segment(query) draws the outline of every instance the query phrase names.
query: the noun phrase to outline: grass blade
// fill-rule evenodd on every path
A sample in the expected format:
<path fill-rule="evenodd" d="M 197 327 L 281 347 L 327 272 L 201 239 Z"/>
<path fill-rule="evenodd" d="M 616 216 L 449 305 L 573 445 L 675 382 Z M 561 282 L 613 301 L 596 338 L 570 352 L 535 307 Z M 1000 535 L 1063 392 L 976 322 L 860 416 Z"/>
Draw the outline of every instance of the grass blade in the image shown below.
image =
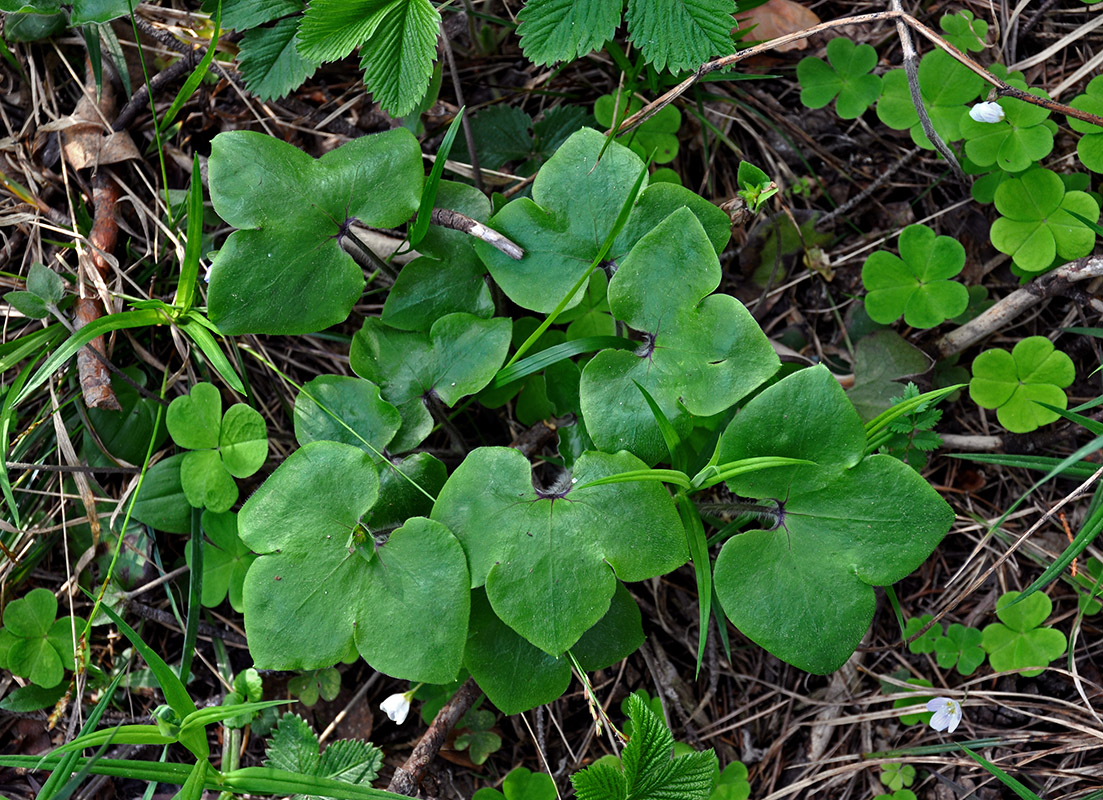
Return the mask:
<path fill-rule="evenodd" d="M 695 678 L 699 676 L 707 640 L 708 625 L 711 614 L 711 600 L 713 596 L 711 566 L 703 523 L 696 507 L 686 494 L 680 492 L 675 497 L 676 505 L 684 527 L 691 557 L 693 563 L 698 594 L 699 616 L 699 637 Z"/>
<path fill-rule="evenodd" d="M 962 743 L 961 748 L 966 754 L 994 776 L 1007 787 L 1014 791 L 1016 795 L 1024 800 L 1040 800 L 1042 799 L 1023 784 L 983 757 L 975 753 Z"/>
<path fill-rule="evenodd" d="M 437 155 L 423 190 L 415 222 L 409 233 L 410 246 L 416 248 L 424 239 L 429 227 L 431 215 L 434 207 L 443 170 L 451 150 L 454 141 L 460 128 L 465 111 L 465 107 L 461 107 L 458 113 L 450 125 L 438 149 Z"/>

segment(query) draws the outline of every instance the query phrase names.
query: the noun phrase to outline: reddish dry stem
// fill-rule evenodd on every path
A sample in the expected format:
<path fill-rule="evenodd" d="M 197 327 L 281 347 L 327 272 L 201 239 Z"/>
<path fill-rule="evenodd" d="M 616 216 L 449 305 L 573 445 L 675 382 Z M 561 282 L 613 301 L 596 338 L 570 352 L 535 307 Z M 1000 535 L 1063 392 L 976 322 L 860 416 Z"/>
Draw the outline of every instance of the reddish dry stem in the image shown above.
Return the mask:
<path fill-rule="evenodd" d="M 95 218 L 89 238 L 90 246 L 90 257 L 88 261 L 103 279 L 107 278 L 109 266 L 104 254 L 111 253 L 116 245 L 118 226 L 114 215 L 119 195 L 118 188 L 104 170 L 96 176 L 93 194 L 95 209 Z M 87 407 L 114 410 L 122 409 L 112 390 L 107 362 L 106 342 L 101 335 L 77 353 L 77 362 L 81 388 Z M 97 296 L 79 298 L 76 309 L 76 327 L 80 328 L 105 315 L 104 302 Z"/>

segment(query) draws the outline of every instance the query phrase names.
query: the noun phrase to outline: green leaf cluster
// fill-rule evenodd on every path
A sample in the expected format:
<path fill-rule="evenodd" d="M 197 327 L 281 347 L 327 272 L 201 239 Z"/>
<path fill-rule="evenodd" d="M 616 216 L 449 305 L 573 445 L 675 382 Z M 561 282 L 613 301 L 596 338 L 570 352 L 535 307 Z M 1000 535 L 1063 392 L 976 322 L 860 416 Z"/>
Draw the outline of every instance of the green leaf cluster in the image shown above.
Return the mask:
<path fill-rule="evenodd" d="M 666 69 L 675 72 L 696 68 L 713 56 L 730 54 L 734 49 L 731 31 L 735 26 L 736 3 L 732 0 L 629 0 L 625 20 L 629 39 L 641 50 L 647 62 L 659 71 Z M 535 64 L 547 64 L 579 58 L 600 47 L 613 36 L 621 20 L 624 0 L 529 0 L 518 15 L 521 47 L 526 57 Z"/>
<path fill-rule="evenodd" d="M 170 405 L 166 417 L 168 431 L 177 445 L 192 451 L 184 454 L 179 466 L 180 485 L 187 500 L 195 508 L 205 508 L 216 513 L 228 511 L 238 499 L 238 488 L 233 478 L 246 478 L 254 474 L 263 464 L 269 451 L 265 419 L 254 409 L 243 403 L 232 404 L 223 417 L 221 395 L 217 388 L 210 383 L 197 383 L 188 395 L 176 398 Z"/>
<path fill-rule="evenodd" d="M 84 628 L 84 620 L 77 617 L 56 618 L 58 605 L 53 593 L 44 588 L 35 588 L 21 598 L 11 601 L 4 610 L 3 626 L 0 630 L 0 667 L 41 687 L 48 688 L 59 685 L 63 681 L 65 671 L 74 669 L 74 630 L 79 631 Z"/>
<path fill-rule="evenodd" d="M 30 268 L 26 283 L 27 291 L 17 290 L 4 293 L 4 300 L 23 315 L 36 319 L 49 317 L 51 308 L 55 308 L 65 296 L 65 288 L 63 280 L 57 273 L 35 261 Z"/>
<path fill-rule="evenodd" d="M 705 800 L 711 793 L 713 772 L 717 770 L 716 758 L 712 750 L 694 753 L 671 758 L 675 742 L 662 717 L 655 714 L 642 699 L 633 694 L 629 700 L 629 714 L 633 724 L 633 734 L 622 753 L 619 766 L 604 760 L 570 776 L 576 795 L 581 800 Z"/>
<path fill-rule="evenodd" d="M 934 653 L 937 662 L 942 669 L 949 669 L 956 667 L 960 675 L 969 676 L 983 663 L 986 656 L 985 651 L 980 647 L 982 631 L 953 622 L 944 633 L 941 623 L 934 625 L 918 638 L 908 644 L 909 652 L 920 654 Z M 905 638 L 909 638 L 934 618 L 931 614 L 908 620 L 904 632 Z"/>
<path fill-rule="evenodd" d="M 1075 378 L 1075 370 L 1071 359 L 1063 352 L 1056 349 L 1050 340 L 1040 335 L 1021 339 L 1010 352 L 996 347 L 981 353 L 973 362 L 973 375 L 969 385 L 970 396 L 981 408 L 996 409 L 999 423 L 1012 433 L 1027 433 L 1058 419 L 1058 413 L 1038 404 L 1040 402 L 1063 409 L 1067 407 L 1067 397 L 1063 389 L 1071 384 Z"/>
<path fill-rule="evenodd" d="M 935 50 L 925 55 L 920 61 L 917 73 L 921 97 L 933 127 L 945 141 L 953 142 L 962 139 L 961 124 L 963 117 L 968 115 L 967 105 L 979 96 L 983 88 L 983 80 L 969 69 L 941 50 Z M 934 148 L 921 126 L 911 95 L 905 70 L 896 68 L 883 76 L 883 91 L 877 103 L 877 116 L 883 123 L 896 130 L 909 130 L 912 139 L 918 146 L 929 150 Z"/>
<path fill-rule="evenodd" d="M 931 328 L 964 312 L 970 298 L 965 286 L 950 279 L 960 273 L 965 263 L 965 250 L 959 242 L 949 236 L 936 236 L 933 230 L 924 225 L 909 225 L 899 236 L 899 257 L 885 251 L 875 251 L 863 263 L 862 280 L 868 293 L 865 303 L 866 311 L 873 320 L 882 324 L 891 324 L 902 315 L 908 325 L 920 328 Z"/>
<path fill-rule="evenodd" d="M 1044 107 L 1009 97 L 1003 97 L 995 101 L 1004 109 L 1005 117 L 1001 122 L 989 123 L 976 121 L 966 114 L 960 118 L 960 132 L 965 141 L 965 154 L 976 164 L 982 166 L 995 165 L 1006 172 L 1019 172 L 1048 155 L 1053 150 L 1054 138 L 1053 124 L 1048 121 L 1049 111 Z M 1049 98 L 1043 90 L 1030 89 L 1020 81 L 1010 80 L 1010 84 L 1038 96 Z"/>
<path fill-rule="evenodd" d="M 842 119 L 855 119 L 877 100 L 882 91 L 882 79 L 871 73 L 877 62 L 877 54 L 873 47 L 867 44 L 857 45 L 851 40 L 844 37 L 836 37 L 829 42 L 826 49 L 827 62 L 812 56 L 803 58 L 797 65 L 797 76 L 802 88 L 800 99 L 807 108 L 820 109 L 836 99 L 836 111 Z"/>
<path fill-rule="evenodd" d="M 1038 676 L 1049 663 L 1063 654 L 1067 646 L 1067 639 L 1063 633 L 1042 623 L 1052 614 L 1052 603 L 1047 595 L 1041 592 L 1035 592 L 1017 602 L 1020 592 L 1010 591 L 1000 597 L 996 605 L 996 614 L 1000 622 L 990 624 L 983 629 L 980 645 L 988 654 L 991 666 L 997 672 L 1020 670 L 1024 677 Z"/>

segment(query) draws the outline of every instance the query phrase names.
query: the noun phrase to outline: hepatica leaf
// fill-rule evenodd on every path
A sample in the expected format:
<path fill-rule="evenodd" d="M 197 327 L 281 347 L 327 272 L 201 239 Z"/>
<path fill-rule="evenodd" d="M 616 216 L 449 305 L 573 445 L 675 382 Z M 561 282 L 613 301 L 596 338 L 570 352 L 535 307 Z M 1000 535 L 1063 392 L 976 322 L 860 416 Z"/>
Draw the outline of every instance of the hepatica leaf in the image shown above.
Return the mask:
<path fill-rule="evenodd" d="M 689 208 L 674 212 L 636 244 L 609 283 L 608 296 L 613 315 L 644 336 L 638 351 L 610 350 L 601 352 L 584 367 L 580 389 L 581 405 L 588 432 L 598 447 L 609 452 L 627 449 L 649 464 L 658 462 L 668 452 L 659 428 L 636 383 L 646 388 L 681 434 L 689 433 L 693 416 L 709 416 L 725 410 L 771 376 L 780 364 L 765 335 L 741 303 L 730 295 L 710 294 L 721 282 L 720 264 L 704 230 Z"/>
<path fill-rule="evenodd" d="M 495 614 L 532 644 L 554 657 L 563 653 L 606 614 L 618 580 L 636 581 L 664 574 L 687 561 L 685 536 L 668 491 L 656 482 L 628 482 L 586 487 L 588 481 L 644 467 L 632 454 L 585 453 L 576 461 L 569 484 L 539 494 L 534 490 L 529 462 L 517 450 L 495 447 L 474 450 L 451 476 L 438 497 L 431 517 L 447 525 L 462 543 L 470 565 L 472 588 L 484 585 Z"/>
<path fill-rule="evenodd" d="M 293 453 L 243 506 L 238 520 L 242 540 L 261 556 L 250 566 L 244 585 L 246 632 L 257 667 L 279 669 L 313 669 L 330 666 L 345 657 L 353 646 L 374 667 L 394 677 L 442 684 L 455 679 L 461 662 L 468 622 L 469 578 L 463 551 L 454 536 L 440 523 L 414 517 L 379 545 L 359 522 L 378 497 L 378 477 L 370 456 L 361 449 L 335 442 L 313 442 Z"/>
<path fill-rule="evenodd" d="M 1043 168 L 1033 168 L 1018 177 L 1004 180 L 995 191 L 995 206 L 1002 216 L 993 223 L 990 234 L 993 245 L 1000 251 L 1011 255 L 1016 267 L 1026 273 L 1040 273 L 1052 267 L 1056 258 L 1070 260 L 1089 254 L 1094 246 L 1096 235 L 1069 211 L 1094 221 L 1099 218 L 1100 206 L 1092 196 L 1082 191 L 1067 191 L 1058 174 Z"/>
<path fill-rule="evenodd" d="M 729 480 L 728 485 L 737 495 L 780 502 L 784 523 L 775 530 L 750 531 L 728 539 L 715 564 L 715 587 L 726 614 L 749 638 L 795 666 L 819 674 L 831 673 L 845 662 L 868 629 L 875 607 L 874 586 L 889 585 L 908 575 L 926 559 L 952 524 L 953 511 L 918 473 L 891 456 L 875 455 L 863 458 L 865 435 L 862 423 L 837 382 L 822 365 L 795 373 L 756 396 L 734 419 L 720 439 L 720 464 L 751 456 L 778 455 L 814 460 L 818 466 L 766 470 Z"/>
<path fill-rule="evenodd" d="M 1075 378 L 1075 368 L 1069 356 L 1055 349 L 1053 343 L 1043 335 L 1024 338 L 1010 352 L 996 348 L 981 353 L 973 362 L 973 376 L 969 384 L 970 397 L 982 408 L 997 409 L 997 417 L 1001 425 L 1013 433 L 1026 433 L 1058 419 L 1059 414 L 1033 402 L 1040 401 L 1063 409 L 1067 407 L 1067 397 L 1063 389 L 1071 384 Z"/>
<path fill-rule="evenodd" d="M 1103 173 L 1103 128 L 1071 117 L 1067 117 L 1068 124 L 1081 135 L 1077 144 L 1077 154 L 1084 166 L 1096 173 Z M 1085 94 L 1079 95 L 1070 102 L 1071 107 L 1098 115 L 1103 115 L 1103 75 L 1098 75 L 1088 83 Z"/>
<path fill-rule="evenodd" d="M 517 262 L 481 241 L 475 247 L 494 279 L 510 299 L 524 308 L 546 313 L 554 309 L 596 258 L 644 164 L 634 152 L 613 142 L 598 160 L 606 139 L 596 130 L 585 128 L 574 133 L 540 171 L 533 184 L 532 199 L 516 198 L 491 218 L 491 225 L 522 247 L 527 255 Z M 646 232 L 679 207 L 688 206 L 705 228 L 715 250 L 719 253 L 730 236 L 730 221 L 724 212 L 683 187 L 660 182 L 643 190 L 629 219 L 607 255 L 606 260 L 615 265 Z M 579 292 L 567 307 L 577 304 L 584 293 Z"/>
<path fill-rule="evenodd" d="M 509 319 L 497 318 L 486 320 L 464 313 L 453 313 L 437 319 L 428 334 L 400 331 L 388 327 L 376 318 L 369 318 L 353 340 L 349 362 L 357 374 L 380 385 L 383 398 L 397 408 L 402 418 L 402 426 L 390 446 L 394 452 L 403 452 L 417 446 L 430 433 L 433 423 L 425 402 L 437 398 L 449 407 L 465 396 L 476 392 L 487 385 L 504 362 L 510 341 L 511 327 Z"/>
<path fill-rule="evenodd" d="M 382 320 L 389 325 L 403 330 L 428 331 L 437 319 L 449 313 L 466 312 L 484 318 L 492 317 L 494 308 L 489 289 L 484 279 L 486 268 L 475 252 L 473 237 L 461 232 L 433 225 L 418 248 L 423 255 L 404 266 L 389 293 L 383 307 Z M 439 185 L 435 206 L 459 212 L 485 224 L 490 215 L 490 203 L 483 194 L 473 187 L 443 180 Z"/>
<path fill-rule="evenodd" d="M 353 140 L 317 159 L 273 137 L 246 131 L 227 132 L 214 137 L 210 161 L 211 198 L 217 213 L 238 230 L 230 235 L 213 261 L 208 301 L 211 320 L 226 334 L 254 333 L 293 334 L 317 331 L 344 320 L 364 288 L 362 271 L 337 241 L 351 219 L 370 226 L 391 227 L 404 223 L 418 208 L 423 178 L 420 148 L 410 132 L 402 128 Z"/>
<path fill-rule="evenodd" d="M 201 601 L 204 606 L 212 608 L 218 606 L 229 596 L 231 607 L 240 613 L 244 610 L 242 593 L 245 576 L 249 567 L 256 557 L 241 540 L 238 534 L 237 514 L 231 512 L 215 513 L 208 510 L 202 514 L 202 525 L 207 537 L 202 548 L 203 570 L 202 593 Z M 190 566 L 190 548 L 184 554 Z"/>
<path fill-rule="evenodd" d="M 867 257 L 862 270 L 862 281 L 869 293 L 866 298 L 866 311 L 875 322 L 888 325 L 894 322 L 903 314 L 906 323 L 912 327 L 931 328 L 964 312 L 968 304 L 969 296 L 965 286 L 949 279 L 961 272 L 965 262 L 965 251 L 960 243 L 948 236 L 936 236 L 933 230 L 924 225 L 910 225 L 899 236 L 899 258 L 885 251 L 878 251 Z"/>
<path fill-rule="evenodd" d="M 1061 631 L 1041 625 L 1052 611 L 1052 601 L 1044 594 L 1038 591 L 1010 608 L 1006 606 L 1021 594 L 1015 590 L 1001 596 L 997 603 L 996 613 L 1001 622 L 986 626 L 981 633 L 981 647 L 988 653 L 991 666 L 996 671 L 1021 669 L 1024 677 L 1038 676 L 1050 662 L 1063 654 L 1067 645 L 1066 637 Z M 1022 669 L 1026 667 L 1036 667 L 1036 669 Z"/>
<path fill-rule="evenodd" d="M 379 386 L 362 378 L 334 375 L 320 375 L 305 384 L 296 398 L 294 410 L 294 424 L 296 440 L 302 445 L 315 441 L 335 441 L 362 448 L 367 452 L 381 451 L 391 440 L 401 424 L 401 417 L 394 406 L 382 399 Z"/>
<path fill-rule="evenodd" d="M 842 119 L 855 119 L 877 100 L 882 90 L 881 78 L 870 73 L 877 63 L 877 54 L 873 47 L 865 44 L 859 45 L 844 37 L 836 37 L 829 42 L 826 49 L 828 63 L 809 55 L 798 63 L 797 75 L 801 85 L 801 102 L 810 109 L 822 108 L 836 98 L 836 111 Z"/>

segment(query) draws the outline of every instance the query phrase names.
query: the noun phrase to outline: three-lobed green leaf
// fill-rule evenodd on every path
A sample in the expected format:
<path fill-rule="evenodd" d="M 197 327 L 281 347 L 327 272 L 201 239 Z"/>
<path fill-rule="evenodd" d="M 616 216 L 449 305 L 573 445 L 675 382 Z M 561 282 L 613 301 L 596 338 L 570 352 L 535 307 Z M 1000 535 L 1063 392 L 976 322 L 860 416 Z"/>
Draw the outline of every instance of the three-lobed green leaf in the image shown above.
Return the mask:
<path fill-rule="evenodd" d="M 880 97 L 882 89 L 881 78 L 871 73 L 877 62 L 877 54 L 873 47 L 867 44 L 858 45 L 844 37 L 836 37 L 829 42 L 826 49 L 829 64 L 818 58 L 810 56 L 801 60 L 797 67 L 797 76 L 802 88 L 800 98 L 803 105 L 815 109 L 822 108 L 836 98 L 836 111 L 842 119 L 853 119 L 858 117 Z"/>
<path fill-rule="evenodd" d="M 1043 592 L 1036 592 L 1013 606 L 1007 606 L 1021 594 L 1016 591 L 1006 592 L 997 602 L 996 613 L 1001 622 L 988 625 L 982 630 L 980 646 L 988 653 L 991 666 L 996 671 L 1021 670 L 1024 677 L 1038 676 L 1050 662 L 1064 653 L 1067 645 L 1066 637 L 1062 632 L 1042 625 L 1052 611 L 1052 602 Z"/>
<path fill-rule="evenodd" d="M 1071 384 L 1075 378 L 1075 370 L 1071 359 L 1044 336 L 1032 336 L 1020 340 L 1011 352 L 998 348 L 988 350 L 980 354 L 973 362 L 973 375 L 969 385 L 970 397 L 983 408 L 996 409 L 999 423 L 1012 433 L 1027 433 L 1058 419 L 1058 413 L 1039 405 L 1034 401 L 1040 401 L 1063 409 L 1067 407 L 1067 397 L 1063 389 Z"/>

